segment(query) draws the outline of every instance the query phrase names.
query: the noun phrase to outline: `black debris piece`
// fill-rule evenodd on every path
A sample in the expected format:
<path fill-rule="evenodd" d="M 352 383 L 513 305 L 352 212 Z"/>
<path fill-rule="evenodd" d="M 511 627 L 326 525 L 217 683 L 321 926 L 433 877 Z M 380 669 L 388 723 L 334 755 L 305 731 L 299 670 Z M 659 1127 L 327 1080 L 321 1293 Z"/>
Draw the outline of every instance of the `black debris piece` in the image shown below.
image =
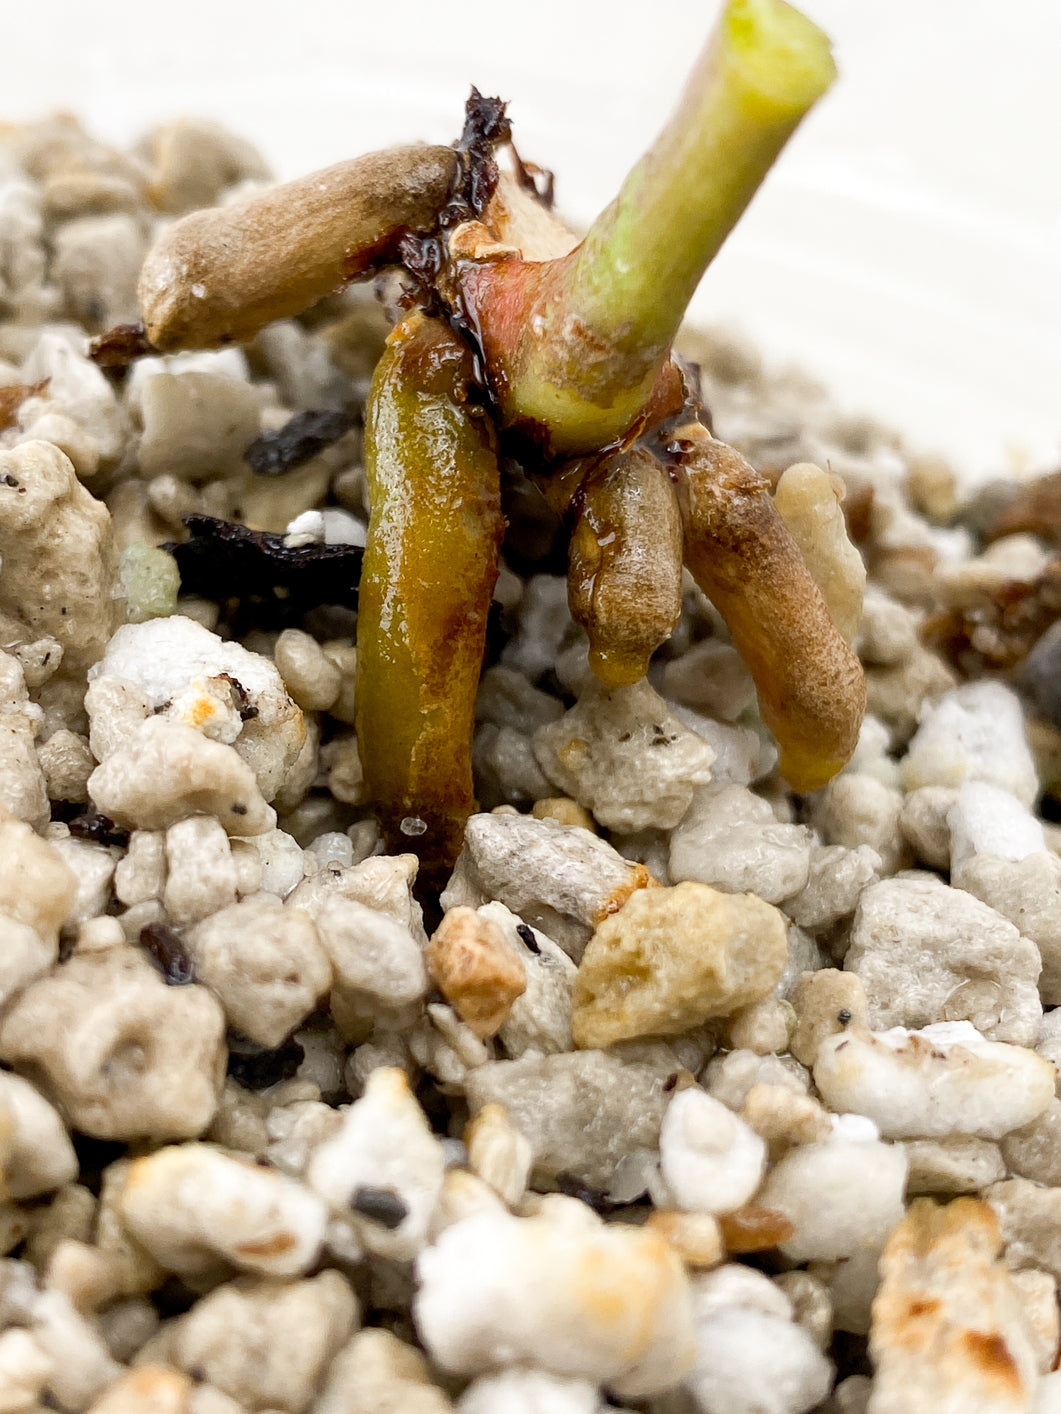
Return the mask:
<path fill-rule="evenodd" d="M 310 545 L 293 548 L 286 545 L 282 536 L 248 529 L 244 525 L 201 514 L 190 514 L 183 519 L 189 533 L 189 540 L 164 546 L 176 558 L 184 592 L 222 603 L 234 600 L 253 610 L 256 626 L 273 627 L 279 622 L 297 621 L 303 613 L 324 603 L 355 607 L 364 550 L 352 545 Z"/>
<path fill-rule="evenodd" d="M 68 825 L 71 835 L 76 838 L 108 846 L 127 847 L 129 840 L 129 831 L 119 826 L 110 818 L 91 805 L 69 820 Z"/>
<path fill-rule="evenodd" d="M 304 411 L 293 415 L 283 427 L 275 431 L 267 431 L 254 440 L 244 453 L 244 459 L 258 475 L 277 476 L 296 468 L 330 445 L 336 442 L 356 425 L 356 418 L 348 412 L 324 409 Z"/>
<path fill-rule="evenodd" d="M 296 1073 L 305 1055 L 303 1046 L 291 1037 L 276 1049 L 267 1049 L 231 1031 L 228 1037 L 228 1057 L 227 1074 L 245 1088 L 255 1091 L 262 1090 L 289 1079 Z"/>
<path fill-rule="evenodd" d="M 185 949 L 179 934 L 167 924 L 156 922 L 143 926 L 140 935 L 140 944 L 147 952 L 159 968 L 167 985 L 176 986 L 189 985 L 195 981 L 194 964 Z"/>
<path fill-rule="evenodd" d="M 408 1215 L 408 1207 L 396 1191 L 390 1188 L 367 1185 L 361 1185 L 355 1190 L 351 1200 L 351 1207 L 361 1215 L 379 1224 L 388 1230 L 393 1230 L 400 1226 Z"/>

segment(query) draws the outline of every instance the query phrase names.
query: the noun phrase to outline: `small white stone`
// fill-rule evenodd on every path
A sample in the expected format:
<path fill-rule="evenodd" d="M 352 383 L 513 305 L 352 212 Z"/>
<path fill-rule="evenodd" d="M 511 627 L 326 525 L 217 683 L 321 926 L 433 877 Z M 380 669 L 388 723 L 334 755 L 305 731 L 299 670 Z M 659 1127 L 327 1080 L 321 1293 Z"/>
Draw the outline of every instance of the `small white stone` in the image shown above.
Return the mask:
<path fill-rule="evenodd" d="M 261 858 L 263 873 L 260 887 L 263 891 L 284 899 L 302 882 L 305 875 L 304 851 L 294 838 L 281 829 L 273 829 L 245 841 L 254 848 Z"/>
<path fill-rule="evenodd" d="M 898 1027 L 882 1033 L 858 1034 L 852 1030 L 828 1037 L 820 1045 L 814 1067 L 814 1080 L 827 1105 L 838 1111 L 853 1111 L 872 1118 L 886 1138 L 940 1138 L 963 1135 L 995 1139 L 1032 1121 L 1048 1107 L 1054 1095 L 1053 1067 L 1030 1049 L 987 1041 L 971 1023 L 964 1021 L 931 1025 L 917 1032 Z"/>
<path fill-rule="evenodd" d="M 770 1172 L 757 1197 L 762 1206 L 778 1209 L 792 1221 L 795 1230 L 792 1237 L 779 1246 L 790 1262 L 826 1261 L 849 1258 L 861 1250 L 877 1250 L 902 1216 L 907 1160 L 903 1147 L 879 1142 L 836 1138 L 791 1149 Z"/>
<path fill-rule="evenodd" d="M 451 1225 L 420 1257 L 417 1270 L 420 1284 L 414 1303 L 414 1318 L 428 1351 L 443 1367 L 464 1374 L 483 1373 L 511 1363 L 529 1362 L 553 1374 L 607 1383 L 621 1395 L 636 1397 L 673 1388 L 689 1370 L 694 1354 L 690 1293 L 681 1262 L 665 1240 L 648 1229 L 600 1224 L 584 1206 L 582 1215 L 554 1204 L 532 1218 L 515 1218 L 502 1212 L 477 1214 Z"/>
<path fill-rule="evenodd" d="M 241 1269 L 273 1276 L 293 1276 L 306 1271 L 315 1262 L 323 1239 L 327 1216 L 321 1200 L 287 1175 L 229 1156 L 204 1143 L 169 1146 L 131 1163 L 119 1195 L 118 1208 L 125 1227 L 165 1269 L 191 1277 L 216 1271 L 219 1259 Z"/>
<path fill-rule="evenodd" d="M 327 899 L 316 911 L 316 922 L 322 944 L 333 965 L 337 989 L 363 999 L 369 1007 L 399 1008 L 420 1001 L 428 991 L 428 978 L 422 950 L 408 927 L 383 912 L 339 895 Z M 291 909 L 299 891 L 284 906 Z"/>
<path fill-rule="evenodd" d="M 426 1244 L 430 1220 L 442 1188 L 445 1165 L 443 1151 L 412 1094 L 404 1071 L 385 1067 L 371 1072 L 363 1096 L 346 1111 L 341 1129 L 314 1152 L 306 1170 L 307 1181 L 337 1215 L 349 1219 L 365 1247 L 378 1255 L 406 1261 L 416 1256 Z M 384 1190 L 396 1200 L 397 1223 L 385 1223 L 358 1210 L 358 1190 Z"/>
<path fill-rule="evenodd" d="M 609 844 L 586 830 L 515 814 L 475 814 L 466 823 L 463 849 L 441 901 L 444 910 L 462 904 L 477 907 L 496 900 L 559 944 L 577 962 L 598 923 L 617 910 L 632 892 L 647 885 L 650 877 L 646 869 L 623 858 Z"/>
<path fill-rule="evenodd" d="M 1032 805 L 1039 789 L 1035 764 L 1026 742 L 1020 701 L 1011 689 L 996 681 L 985 680 L 964 685 L 944 694 L 927 712 L 900 766 L 907 790 L 929 785 L 960 787 L 965 781 L 984 781 L 1008 790 L 1027 806 Z"/>
<path fill-rule="evenodd" d="M 581 695 L 579 702 L 558 721 L 539 728 L 534 739 L 535 753 L 542 770 L 553 783 L 592 812 L 600 824 L 625 834 L 649 827 L 673 828 L 685 813 L 696 785 L 709 782 L 715 753 L 704 739 L 681 723 L 644 678 L 632 686 L 609 690 L 596 683 Z"/>
<path fill-rule="evenodd" d="M 565 1378 L 534 1369 L 510 1369 L 498 1374 L 482 1376 L 471 1383 L 457 1403 L 458 1414 L 599 1414 L 601 1408 L 596 1385 L 586 1380 Z"/>
<path fill-rule="evenodd" d="M 203 816 L 186 819 L 170 826 L 166 833 L 165 844 L 167 870 L 163 898 L 168 915 L 176 925 L 194 923 L 236 902 L 236 870 L 226 832 L 215 818 Z"/>
<path fill-rule="evenodd" d="M 11 1327 L 0 1334 L 0 1414 L 32 1414 L 33 1410 L 40 1407 L 37 1402 L 50 1378 L 53 1368 L 53 1361 L 30 1332 L 19 1327 Z"/>
<path fill-rule="evenodd" d="M 1042 1012 L 1036 984 L 1041 966 L 1038 949 L 1008 921 L 964 891 L 946 886 L 933 874 L 912 872 L 871 885 L 861 894 L 844 968 L 857 974 L 865 985 L 870 1026 L 879 1031 L 898 1024 L 916 1028 L 939 1021 L 972 1019 L 990 1039 L 1024 1045 L 1034 1044 Z"/>
<path fill-rule="evenodd" d="M 805 1414 L 825 1397 L 832 1383 L 832 1367 L 809 1334 L 791 1320 L 791 1306 L 783 1293 L 766 1278 L 742 1268 L 742 1281 L 731 1281 L 735 1268 L 728 1265 L 693 1282 L 698 1359 L 686 1385 L 703 1414 Z"/>
<path fill-rule="evenodd" d="M 1061 1004 L 1061 858 L 1050 849 L 1035 851 L 1016 861 L 989 854 L 977 854 L 954 868 L 951 883 L 981 901 L 1007 919 L 1039 949 L 1043 968 L 1038 980 L 1039 993 L 1045 1005 Z"/>
<path fill-rule="evenodd" d="M 852 849 L 839 845 L 814 845 L 811 850 L 807 885 L 797 894 L 784 902 L 784 911 L 799 927 L 815 932 L 828 928 L 853 913 L 864 889 L 878 881 L 882 867 L 880 855 L 869 845 L 860 845 Z"/>
<path fill-rule="evenodd" d="M 75 1310 L 65 1295 L 57 1290 L 46 1290 L 32 1303 L 32 1335 L 52 1365 L 47 1390 L 63 1408 L 73 1410 L 83 1409 L 121 1374 L 121 1367 L 114 1361 L 94 1324 Z"/>
<path fill-rule="evenodd" d="M 89 795 L 101 811 L 117 822 L 145 829 L 162 829 L 193 814 L 203 813 L 216 815 L 230 835 L 252 835 L 269 831 L 275 827 L 275 812 L 268 806 L 258 788 L 254 774 L 232 747 L 210 740 L 192 728 L 158 715 L 142 721 L 123 746 L 110 753 L 88 780 Z"/>
<path fill-rule="evenodd" d="M 152 899 L 161 899 L 166 879 L 166 837 L 163 831 L 134 830 L 131 834 L 125 856 L 118 862 L 115 872 L 115 893 L 120 902 L 129 907 Z"/>
<path fill-rule="evenodd" d="M 722 1214 L 736 1210 L 753 1196 L 762 1178 L 767 1157 L 764 1140 L 727 1107 L 698 1088 L 692 1087 L 674 1094 L 664 1116 L 660 1137 L 660 1155 L 662 1176 L 677 1205 L 685 1210 Z"/>
<path fill-rule="evenodd" d="M 950 861 L 952 869 L 959 867 L 974 855 L 989 854 L 1011 861 L 1019 861 L 1031 854 L 1045 849 L 1045 840 L 1042 826 L 1029 809 L 1010 792 L 988 782 L 968 781 L 960 788 L 957 800 L 947 816 L 951 837 Z"/>
<path fill-rule="evenodd" d="M 422 910 L 413 893 L 413 885 L 417 875 L 418 861 L 414 854 L 393 856 L 379 855 L 365 858 L 351 868 L 330 865 L 309 875 L 286 900 L 288 905 L 306 910 L 316 922 L 324 906 L 334 897 L 347 899 L 385 915 L 408 930 L 420 947 L 426 946 L 427 936 L 423 927 Z"/>
<path fill-rule="evenodd" d="M 133 684 L 145 695 L 153 711 L 226 742 L 231 742 L 253 771 L 266 800 L 275 795 L 302 748 L 306 730 L 301 711 L 287 691 L 278 670 L 270 660 L 206 630 L 202 625 L 179 614 L 121 627 L 110 640 L 102 660 L 91 669 L 90 682 L 109 676 Z"/>
<path fill-rule="evenodd" d="M 73 1181 L 78 1171 L 78 1160 L 60 1115 L 29 1082 L 7 1071 L 0 1071 L 0 1187 L 5 1198 L 25 1199 L 53 1190 Z"/>
<path fill-rule="evenodd" d="M 732 893 L 751 892 L 772 904 L 798 893 L 806 886 L 809 877 L 811 834 L 805 827 L 778 823 L 768 802 L 741 785 L 708 786 L 697 792 L 686 815 L 671 836 L 670 876 L 676 882 L 692 880 Z"/>
<path fill-rule="evenodd" d="M 542 1054 L 570 1051 L 573 1047 L 570 1016 L 576 967 L 564 951 L 541 931 L 532 928 L 502 904 L 495 902 L 483 906 L 477 912 L 497 924 L 524 966 L 527 988 L 515 1001 L 498 1034 L 508 1057 L 515 1059 L 532 1049 Z"/>
<path fill-rule="evenodd" d="M 445 1393 L 433 1382 L 425 1359 L 417 1348 L 404 1342 L 387 1329 L 372 1327 L 357 1332 L 340 1351 L 329 1367 L 323 1391 L 313 1406 L 314 1414 L 452 1414 L 453 1406 Z"/>
<path fill-rule="evenodd" d="M 301 910 L 286 907 L 269 894 L 220 909 L 188 931 L 185 941 L 199 980 L 214 991 L 223 1005 L 229 1023 L 247 1037 L 267 1047 L 276 1047 L 313 1011 L 332 983 L 333 970 L 312 919 Z"/>

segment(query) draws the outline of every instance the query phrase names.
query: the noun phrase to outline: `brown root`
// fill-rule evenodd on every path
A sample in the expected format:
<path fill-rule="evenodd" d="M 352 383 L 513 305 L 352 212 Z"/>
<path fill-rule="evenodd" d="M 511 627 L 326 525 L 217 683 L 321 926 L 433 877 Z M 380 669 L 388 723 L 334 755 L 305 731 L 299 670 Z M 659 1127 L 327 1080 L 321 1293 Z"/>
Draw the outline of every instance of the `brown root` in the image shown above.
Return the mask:
<path fill-rule="evenodd" d="M 679 494 L 683 507 L 686 565 L 727 622 L 733 641 L 755 679 L 762 716 L 780 745 L 780 772 L 798 792 L 820 789 L 844 764 L 854 751 L 865 706 L 865 684 L 861 666 L 834 624 L 823 597 L 808 570 L 799 549 L 774 506 L 767 483 L 736 451 L 711 437 L 700 425 L 692 425 L 679 430 Z"/>
<path fill-rule="evenodd" d="M 270 321 L 295 316 L 339 287 L 396 257 L 401 238 L 410 231 L 433 231 L 457 173 L 458 155 L 446 146 L 409 146 L 373 153 L 275 187 L 233 205 L 192 212 L 167 230 L 149 253 L 141 273 L 138 296 L 147 338 L 159 351 L 205 348 L 248 340 Z"/>

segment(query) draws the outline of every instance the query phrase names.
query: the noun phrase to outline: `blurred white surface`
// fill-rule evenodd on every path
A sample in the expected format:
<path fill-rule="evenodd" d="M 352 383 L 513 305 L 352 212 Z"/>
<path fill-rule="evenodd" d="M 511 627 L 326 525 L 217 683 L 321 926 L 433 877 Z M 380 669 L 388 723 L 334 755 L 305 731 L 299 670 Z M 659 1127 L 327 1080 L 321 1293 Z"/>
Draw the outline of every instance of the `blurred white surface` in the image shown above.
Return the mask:
<path fill-rule="evenodd" d="M 743 328 L 776 360 L 795 361 L 827 382 L 849 410 L 876 412 L 925 450 L 943 450 L 972 478 L 1005 469 L 1047 469 L 1061 461 L 1061 88 L 1061 6 L 1050 0 L 805 0 L 804 7 L 833 37 L 842 79 L 800 130 L 699 290 L 695 310 L 702 319 Z M 282 177 L 399 139 L 453 140 L 469 83 L 507 97 L 522 153 L 556 170 L 560 208 L 584 223 L 605 203 L 675 103 L 686 71 L 720 5 L 682 0 L 541 0 L 534 6 L 461 7 L 448 11 L 436 0 L 344 1 L 186 0 L 179 6 L 147 6 L 140 0 L 52 0 L 45 11 L 22 10 L 5 28 L 5 73 L 0 118 L 30 118 L 62 107 L 77 112 L 104 138 L 127 143 L 154 122 L 188 111 L 215 117 L 255 140 Z"/>

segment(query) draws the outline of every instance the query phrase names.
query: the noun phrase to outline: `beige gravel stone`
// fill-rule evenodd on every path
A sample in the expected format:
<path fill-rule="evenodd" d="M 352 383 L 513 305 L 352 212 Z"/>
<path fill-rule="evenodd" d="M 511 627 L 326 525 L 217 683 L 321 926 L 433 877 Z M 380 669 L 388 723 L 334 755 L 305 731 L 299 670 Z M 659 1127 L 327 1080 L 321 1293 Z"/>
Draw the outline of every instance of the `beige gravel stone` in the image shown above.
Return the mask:
<path fill-rule="evenodd" d="M 252 771 L 231 746 L 207 738 L 193 728 L 157 715 L 144 720 L 131 734 L 126 745 L 112 752 L 94 771 L 87 786 L 96 806 L 116 822 L 142 829 L 162 829 L 189 816 L 202 813 L 216 816 L 230 835 L 252 836 L 275 828 L 275 812 L 265 803 Z"/>
<path fill-rule="evenodd" d="M 971 894 L 1006 918 L 1038 947 L 1043 965 L 1038 981 L 1040 995 L 1045 1005 L 1061 1004 L 1061 858 L 1049 851 L 1040 849 L 1017 861 L 992 854 L 978 854 L 960 864 L 953 872 L 952 881 L 955 886 Z"/>
<path fill-rule="evenodd" d="M 53 847 L 36 835 L 29 825 L 0 811 L 0 915 L 32 928 L 43 946 L 49 950 L 48 962 L 54 960 L 59 928 L 76 899 L 77 877 Z"/>
<path fill-rule="evenodd" d="M 236 902 L 236 871 L 226 833 L 218 821 L 211 816 L 199 816 L 180 821 L 170 826 L 166 833 L 166 877 L 162 902 L 175 925 L 192 924 Z"/>
<path fill-rule="evenodd" d="M 674 882 L 691 881 L 711 885 L 729 893 L 752 892 L 772 904 L 799 893 L 808 882 L 812 836 L 804 826 L 778 823 L 768 802 L 739 784 L 707 786 L 696 793 L 689 809 L 671 837 L 669 872 Z"/>
<path fill-rule="evenodd" d="M 535 757 L 548 778 L 573 799 L 591 811 L 601 825 L 625 834 L 649 827 L 669 829 L 678 824 L 689 805 L 695 786 L 709 781 L 715 753 L 704 739 L 681 723 L 644 678 L 634 685 L 609 691 L 596 682 L 583 693 L 578 703 L 561 720 L 540 727 L 534 737 Z"/>
<path fill-rule="evenodd" d="M 527 988 L 526 968 L 496 923 L 471 908 L 459 906 L 448 912 L 428 942 L 425 958 L 428 972 L 461 1017 L 478 1036 L 485 1038 L 495 1034 L 510 1014 L 513 1003 Z"/>
<path fill-rule="evenodd" d="M 851 1027 L 859 1028 L 867 1026 L 868 1012 L 864 986 L 857 974 L 826 968 L 813 972 L 804 972 L 789 996 L 797 1019 L 791 1042 L 791 1053 L 806 1066 L 813 1067 L 821 1044 L 825 1039 Z"/>
<path fill-rule="evenodd" d="M 268 894 L 220 909 L 191 929 L 184 940 L 199 979 L 218 996 L 230 1025 L 263 1046 L 276 1047 L 314 1010 L 332 982 L 333 970 L 314 923 L 304 911 L 287 907 Z"/>
<path fill-rule="evenodd" d="M 29 1331 L 15 1326 L 0 1333 L 0 1414 L 32 1414 L 39 1406 L 36 1401 L 43 1394 L 52 1372 L 52 1361 Z"/>
<path fill-rule="evenodd" d="M 1034 1269 L 1010 1272 L 1010 1278 L 1019 1295 L 1025 1327 L 1036 1354 L 1039 1373 L 1044 1375 L 1055 1369 L 1061 1337 L 1061 1311 L 1058 1304 L 1058 1288 L 1056 1279 L 1048 1273 Z"/>
<path fill-rule="evenodd" d="M 502 1105 L 491 1103 L 483 1107 L 465 1128 L 464 1137 L 470 1169 L 491 1186 L 509 1207 L 514 1207 L 523 1195 L 528 1182 L 533 1161 L 533 1150 L 528 1140 L 512 1123 Z"/>
<path fill-rule="evenodd" d="M 118 1198 L 120 1214 L 131 1235 L 166 1269 L 193 1279 L 216 1271 L 221 1260 L 248 1271 L 279 1277 L 298 1275 L 312 1267 L 324 1238 L 326 1212 L 318 1197 L 284 1174 L 224 1154 L 208 1145 L 199 1143 L 165 1147 L 130 1164 Z"/>
<path fill-rule="evenodd" d="M 638 891 L 615 916 L 602 923 L 588 944 L 575 983 L 572 1022 L 574 1041 L 580 1047 L 606 1046 L 628 1038 L 682 1033 L 714 1016 L 725 1016 L 766 996 L 779 979 L 787 956 L 786 928 L 781 913 L 752 894 L 725 895 L 701 883 L 683 883 L 671 888 Z"/>
<path fill-rule="evenodd" d="M 663 1086 L 677 1068 L 676 1059 L 666 1046 L 623 1049 L 626 1054 L 593 1050 L 541 1056 L 530 1053 L 517 1061 L 492 1061 L 469 1072 L 463 1086 L 473 1115 L 491 1102 L 500 1103 L 534 1148 L 535 1172 L 547 1178 L 566 1172 L 592 1186 L 608 1188 L 622 1163 L 655 1162 L 663 1113 L 669 1097 Z"/>
<path fill-rule="evenodd" d="M 526 982 L 525 990 L 516 998 L 497 1034 L 509 1058 L 517 1059 L 529 1050 L 550 1054 L 572 1050 L 570 1015 L 576 967 L 567 954 L 545 934 L 525 923 L 502 904 L 496 902 L 482 906 L 479 913 L 500 928 L 514 954 L 523 966 Z"/>
<path fill-rule="evenodd" d="M 975 1193 L 1006 1176 L 1006 1167 L 999 1144 L 980 1138 L 960 1136 L 955 1138 L 911 1140 L 905 1143 L 909 1166 L 907 1195 Z"/>
<path fill-rule="evenodd" d="M 309 1407 L 329 1363 L 358 1323 L 358 1302 L 347 1280 L 337 1271 L 327 1270 L 312 1278 L 290 1282 L 244 1278 L 220 1286 L 201 1299 L 181 1321 L 173 1341 L 175 1362 L 180 1369 L 206 1379 L 250 1410 L 279 1410 L 286 1414 L 301 1414 Z"/>
<path fill-rule="evenodd" d="M 881 1260 L 882 1283 L 873 1304 L 870 1349 L 876 1370 L 868 1414 L 907 1414 L 914 1409 L 931 1409 L 941 1414 L 967 1414 L 971 1411 L 1029 1411 L 1032 1407 L 1037 1380 L 1035 1352 L 1023 1319 L 1019 1295 L 998 1256 L 1001 1244 L 998 1225 L 988 1205 L 971 1198 L 960 1198 L 941 1208 L 926 1199 L 917 1199 L 886 1244 Z"/>
<path fill-rule="evenodd" d="M 861 976 L 868 999 L 870 1025 L 877 1031 L 898 1025 L 916 1028 L 938 1021 L 970 1019 L 992 1040 L 1030 1046 L 1036 1041 L 1042 1009 L 1036 985 L 1041 964 L 1037 947 L 1002 916 L 961 890 L 952 889 L 929 873 L 910 873 L 872 885 L 861 895 L 844 968 Z M 992 987 L 991 1016 L 984 1018 L 983 983 Z M 976 996 L 971 988 L 958 992 L 965 983 L 979 984 Z"/>
<path fill-rule="evenodd" d="M 310 635 L 296 629 L 286 629 L 279 635 L 274 650 L 274 661 L 290 694 L 304 711 L 327 711 L 335 701 L 341 687 L 342 675 L 335 663 L 327 657 L 317 640 Z"/>
<path fill-rule="evenodd" d="M 76 954 L 59 970 L 31 984 L 7 1011 L 0 1027 L 0 1058 L 40 1079 L 41 1086 L 77 1128 L 96 1137 L 110 1139 L 178 1139 L 196 1136 L 207 1127 L 216 1109 L 225 1063 L 223 1012 L 217 1002 L 203 986 L 167 987 L 154 966 L 132 948 L 116 947 L 100 953 Z"/>
<path fill-rule="evenodd" d="M 900 815 L 900 828 L 918 860 L 929 868 L 946 870 L 950 863 L 951 832 L 947 816 L 959 797 L 957 788 L 945 786 L 929 785 L 914 789 L 905 796 Z"/>
<path fill-rule="evenodd" d="M 981 1195 L 993 1208 L 998 1218 L 1006 1251 L 1006 1259 L 1011 1268 L 1041 1267 L 1061 1282 L 1061 1188 L 1044 1187 L 1022 1177 L 1004 1180 L 985 1189 Z"/>
<path fill-rule="evenodd" d="M 60 1187 L 74 1179 L 78 1171 L 78 1160 L 60 1115 L 29 1082 L 10 1072 L 2 1071 L 0 1075 L 0 1190 L 5 1198 L 26 1199 Z"/>
<path fill-rule="evenodd" d="M 332 1360 L 323 1390 L 314 1406 L 314 1414 L 449 1414 L 453 1407 L 445 1393 L 432 1382 L 426 1361 L 419 1350 L 401 1340 L 388 1329 L 371 1328 L 357 1332 Z"/>
<path fill-rule="evenodd" d="M 242 1414 L 242 1406 L 214 1387 L 204 1385 L 188 1376 L 161 1365 L 146 1364 L 125 1373 L 91 1407 L 87 1414 Z"/>
<path fill-rule="evenodd" d="M 36 749 L 44 776 L 47 795 L 50 800 L 84 803 L 88 798 L 87 781 L 95 766 L 87 737 L 61 727 Z"/>
<path fill-rule="evenodd" d="M 888 876 L 904 865 L 905 843 L 900 827 L 903 793 L 863 770 L 848 770 L 835 777 L 824 789 L 814 806 L 813 821 L 828 845 L 842 845 L 851 850 L 867 846 L 879 856 L 881 873 Z"/>
<path fill-rule="evenodd" d="M 1007 1134 L 1002 1142 L 1002 1155 L 1011 1174 L 1035 1181 L 1049 1187 L 1061 1187 L 1061 1100 L 1054 1098 L 1046 1109 L 1028 1124 Z"/>
<path fill-rule="evenodd" d="M 108 510 L 80 484 L 70 460 L 55 445 L 34 439 L 0 455 L 0 557 L 4 566 L 0 593 L 0 616 L 5 622 L 4 646 L 51 636 L 62 649 L 61 676 L 74 678 L 101 657 L 107 642 L 120 620 L 121 608 L 117 593 L 118 557 Z"/>
<path fill-rule="evenodd" d="M 556 942 L 577 961 L 596 926 L 618 910 L 633 893 L 654 883 L 647 868 L 624 859 L 608 843 L 583 830 L 515 814 L 476 814 L 468 819 L 462 852 L 441 901 L 445 910 L 464 903 L 475 908 L 496 900 Z"/>

